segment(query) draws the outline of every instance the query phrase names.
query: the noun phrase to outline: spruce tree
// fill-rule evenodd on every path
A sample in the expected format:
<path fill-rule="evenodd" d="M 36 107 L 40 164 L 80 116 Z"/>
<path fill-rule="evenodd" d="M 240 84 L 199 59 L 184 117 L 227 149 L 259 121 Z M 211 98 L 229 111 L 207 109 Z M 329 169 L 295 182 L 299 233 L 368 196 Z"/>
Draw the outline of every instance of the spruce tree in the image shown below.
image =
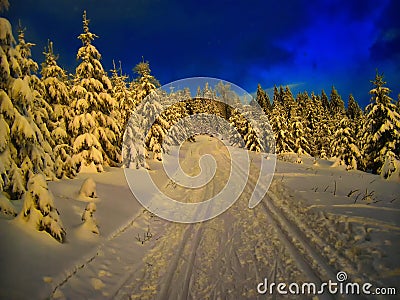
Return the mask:
<path fill-rule="evenodd" d="M 330 96 L 330 103 L 329 101 L 330 111 L 332 116 L 338 118 L 340 121 L 341 119 L 345 113 L 345 106 L 343 101 L 337 90 L 336 90 L 334 86 L 332 86 L 332 88 Z"/>
<path fill-rule="evenodd" d="M 111 71 L 112 76 L 111 79 L 112 86 L 111 95 L 116 102 L 116 106 L 112 113 L 113 113 L 113 117 L 118 123 L 121 130 L 116 138 L 117 138 L 119 149 L 122 142 L 124 132 L 128 121 L 135 109 L 137 104 L 134 99 L 132 92 L 127 86 L 127 76 L 122 74 L 121 62 L 118 70 L 113 61 L 113 68 Z"/>
<path fill-rule="evenodd" d="M 353 169 L 362 168 L 363 164 L 363 160 L 361 151 L 357 145 L 357 141 L 356 136 L 351 126 L 351 123 L 347 116 L 344 116 L 340 122 L 334 135 L 334 140 L 332 146 L 332 151 L 333 155 L 337 158 L 335 165 L 340 165 L 345 164 L 347 170 Z"/>
<path fill-rule="evenodd" d="M 43 96 L 47 102 L 52 106 L 52 112 L 50 116 L 49 129 L 51 133 L 51 139 L 55 162 L 55 174 L 58 178 L 67 177 L 73 177 L 76 173 L 71 161 L 72 150 L 70 136 L 71 134 L 68 129 L 68 123 L 72 118 L 72 113 L 69 106 L 70 104 L 69 91 L 66 82 L 67 76 L 65 72 L 57 63 L 58 56 L 55 55 L 53 51 L 53 43 L 49 40 L 48 46 L 43 53 L 45 56 L 45 60 L 42 64 L 42 68 L 41 72 L 42 76 L 42 80 L 44 87 L 44 92 Z"/>
<path fill-rule="evenodd" d="M 363 151 L 364 147 L 363 138 L 363 133 L 365 125 L 365 116 L 363 111 L 357 102 L 354 98 L 352 94 L 349 94 L 348 107 L 346 112 L 350 123 L 350 126 L 354 134 L 355 141 L 357 146 L 360 151 L 364 160 L 364 155 Z M 358 165 L 358 169 L 365 167 L 364 163 Z"/>
<path fill-rule="evenodd" d="M 59 216 L 59 213 L 54 204 L 53 196 L 48 187 L 46 180 L 42 174 L 33 174 L 30 178 L 27 184 L 27 191 L 24 198 L 23 206 L 18 218 L 27 224 L 40 231 L 44 231 L 48 233 L 61 243 L 65 241 L 66 232 Z"/>
<path fill-rule="evenodd" d="M 284 153 L 294 153 L 293 149 L 291 148 L 292 142 L 292 137 L 288 122 L 288 115 L 285 110 L 283 106 L 281 101 L 278 100 L 274 101 L 274 106 L 271 114 L 270 121 L 275 136 L 276 152 L 277 154 Z"/>
<path fill-rule="evenodd" d="M 335 88 L 333 85 L 331 91 L 329 105 L 330 108 L 329 113 L 330 111 L 329 123 L 330 131 L 333 133 L 337 132 L 340 128 L 340 124 L 344 117 L 346 117 L 346 112 L 344 103 L 341 97 L 338 92 Z M 334 147 L 335 140 L 331 136 L 330 147 L 332 150 Z M 335 155 L 334 150 L 332 154 L 331 152 L 331 156 Z"/>
<path fill-rule="evenodd" d="M 246 113 L 242 114 L 236 107 L 232 112 L 232 116 L 228 119 L 231 126 L 235 127 L 237 131 L 240 135 L 240 138 L 236 135 L 232 135 L 230 141 L 232 144 L 237 146 L 242 145 L 247 149 L 251 151 L 259 152 L 263 151 L 261 143 L 253 127 L 250 122 L 246 118 Z"/>
<path fill-rule="evenodd" d="M 143 61 L 139 63 L 134 67 L 133 71 L 138 75 L 136 79 L 132 82 L 130 87 L 133 94 L 135 100 L 135 104 L 138 104 L 147 96 L 154 90 L 161 86 L 156 78 L 151 74 L 151 70 L 148 61 Z"/>
<path fill-rule="evenodd" d="M 266 115 L 268 115 L 271 113 L 272 107 L 268 94 L 263 90 L 260 84 L 258 84 L 257 89 L 256 96 L 256 100 L 260 106 L 263 110 Z"/>
<path fill-rule="evenodd" d="M 19 166 L 14 159 L 17 154 L 17 150 L 14 139 L 12 138 L 11 129 L 13 126 L 17 109 L 14 105 L 11 95 L 13 85 L 15 78 L 21 76 L 21 67 L 19 66 L 20 54 L 15 48 L 15 40 L 12 33 L 12 27 L 8 20 L 4 18 L 0 18 L 0 57 L 1 61 L 0 66 L 0 195 L 1 199 L 0 204 L 0 210 L 3 212 L 9 212 L 15 216 L 15 209 L 9 200 L 13 198 L 19 198 L 25 191 L 26 181 Z M 8 3 L 1 2 L 0 10 L 8 8 Z M 30 126 L 26 130 L 27 136 L 31 136 L 33 130 Z M 24 123 L 28 123 L 27 119 Z"/>
<path fill-rule="evenodd" d="M 352 94 L 349 95 L 348 105 L 346 113 L 349 119 L 353 120 L 358 119 L 360 118 L 363 113 L 362 110 L 359 105 L 355 100 Z"/>
<path fill-rule="evenodd" d="M 117 107 L 117 103 L 110 95 L 112 88 L 111 82 L 103 68 L 100 61 L 101 55 L 92 43 L 97 36 L 89 31 L 89 21 L 86 16 L 86 10 L 83 15 L 83 33 L 78 37 L 82 42 L 82 47 L 78 50 L 77 57 L 81 61 L 77 68 L 71 93 L 72 102 L 71 105 L 74 110 L 75 115 L 69 125 L 69 129 L 73 134 L 74 137 L 72 145 L 74 151 L 73 160 L 79 171 L 82 166 L 89 166 L 94 165 L 98 171 L 102 171 L 104 166 L 110 165 L 115 167 L 120 161 L 120 152 L 118 148 L 118 138 L 120 130 L 119 124 L 114 117 L 114 111 Z"/>
<path fill-rule="evenodd" d="M 291 91 L 289 87 L 290 86 L 286 86 L 284 91 L 282 92 L 282 96 L 283 106 L 287 114 L 289 114 L 292 109 L 293 109 L 297 110 L 298 108 L 297 104 Z M 297 111 L 296 112 L 297 114 Z"/>
<path fill-rule="evenodd" d="M 1 45 L 1 62 L 0 119 L 2 128 L 0 173 L 2 174 L 2 189 L 12 199 L 20 198 L 26 192 L 26 183 L 34 173 L 43 173 L 49 178 L 53 178 L 53 168 L 52 149 L 48 142 L 49 138 L 46 125 L 48 114 L 51 109 L 42 98 L 40 81 L 34 73 L 37 69 L 37 64 L 30 58 L 30 49 L 34 44 L 25 42 L 23 28 L 19 30 L 19 42 L 16 47 L 10 24 L 7 19 L 0 18 L 0 25 L 2 33 L 0 37 Z"/>
<path fill-rule="evenodd" d="M 310 147 L 311 153 L 314 157 L 327 158 L 330 154 L 330 145 L 331 133 L 329 123 L 329 112 L 323 105 L 321 97 L 312 93 L 310 103 L 307 107 L 306 113 L 307 125 L 309 129 L 311 137 L 310 139 L 311 143 Z"/>
<path fill-rule="evenodd" d="M 374 173 L 380 174 L 386 161 L 395 159 L 398 160 L 400 152 L 400 116 L 396 109 L 396 107 L 389 95 L 391 90 L 385 86 L 384 76 L 377 73 L 374 80 L 372 82 L 374 87 L 370 92 L 371 96 L 371 102 L 366 108 L 366 123 L 364 136 L 365 144 L 365 153 L 367 161 L 367 168 L 371 170 Z"/>
<path fill-rule="evenodd" d="M 49 129 L 50 121 L 50 117 L 53 111 L 51 107 L 44 98 L 44 87 L 43 83 L 36 74 L 38 70 L 38 65 L 31 57 L 31 47 L 35 46 L 33 43 L 25 42 L 25 29 L 20 24 L 18 31 L 18 44 L 15 49 L 20 53 L 21 60 L 19 65 L 22 67 L 22 75 L 24 80 L 28 85 L 32 92 L 32 103 L 29 109 L 35 125 L 38 127 L 39 131 L 37 137 L 37 141 L 39 145 L 35 145 L 31 150 L 31 161 L 35 167 L 49 179 L 54 179 L 54 164 L 53 153 L 51 145 L 53 143 Z"/>
<path fill-rule="evenodd" d="M 309 142 L 306 136 L 306 128 L 304 128 L 303 123 L 301 117 L 297 113 L 297 108 L 295 104 L 290 108 L 289 115 L 289 127 L 291 139 L 290 144 L 291 142 L 291 149 L 298 155 L 296 163 L 302 163 L 301 155 L 309 155 L 310 151 Z"/>
<path fill-rule="evenodd" d="M 144 137 L 143 129 L 145 125 L 145 120 L 143 116 L 139 114 L 135 113 L 128 119 L 126 127 L 122 148 L 122 164 L 124 168 L 129 168 L 138 169 L 142 167 L 149 169 L 146 159 L 147 154 L 145 146 L 143 146 L 143 135 Z"/>
<path fill-rule="evenodd" d="M 323 106 L 325 110 L 330 111 L 330 105 L 328 97 L 323 89 L 321 92 L 321 100 L 322 106 Z"/>
<path fill-rule="evenodd" d="M 53 203 L 51 194 L 49 192 L 45 176 L 52 177 L 52 165 L 51 148 L 47 139 L 46 132 L 40 132 L 46 129 L 47 117 L 46 113 L 51 110 L 40 95 L 40 80 L 33 74 L 37 69 L 37 65 L 30 57 L 30 48 L 33 44 L 25 43 L 23 30 L 19 30 L 19 43 L 16 47 L 10 23 L 5 18 L 0 18 L 0 54 L 1 58 L 0 71 L 0 185 L 0 211 L 15 215 L 16 213 L 9 199 L 23 198 L 24 202 L 22 210 L 19 215 L 24 224 L 30 224 L 39 231 L 46 231 L 62 243 L 66 234 L 59 218 L 59 214 Z"/>
<path fill-rule="evenodd" d="M 151 126 L 145 138 L 145 142 L 146 148 L 149 152 L 152 152 L 153 159 L 161 161 L 162 159 L 162 151 L 167 152 L 169 146 L 166 142 L 165 138 L 170 127 L 170 125 L 163 115 L 161 114 L 163 107 L 157 97 L 155 95 L 156 91 L 151 98 L 138 108 L 138 113 L 145 113 L 145 121 L 149 124 L 151 120 L 155 117 L 154 122 Z"/>

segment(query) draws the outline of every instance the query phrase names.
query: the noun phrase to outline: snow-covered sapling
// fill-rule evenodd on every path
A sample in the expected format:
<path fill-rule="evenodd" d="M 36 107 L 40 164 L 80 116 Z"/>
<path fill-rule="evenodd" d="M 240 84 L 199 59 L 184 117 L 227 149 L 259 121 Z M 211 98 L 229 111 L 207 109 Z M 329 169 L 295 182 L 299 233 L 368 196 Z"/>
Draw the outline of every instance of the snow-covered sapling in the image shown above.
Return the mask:
<path fill-rule="evenodd" d="M 49 190 L 45 177 L 41 174 L 33 174 L 29 180 L 27 186 L 27 191 L 24 197 L 24 201 L 23 208 L 20 214 L 21 219 L 31 225 L 36 229 L 40 231 L 46 231 L 58 241 L 62 243 L 65 239 L 66 232 L 59 217 L 59 213 L 54 205 L 53 196 Z"/>
<path fill-rule="evenodd" d="M 96 211 L 96 207 L 95 203 L 91 202 L 89 203 L 88 203 L 82 215 L 82 221 L 84 222 L 84 226 L 86 227 L 92 232 L 96 234 L 99 234 L 99 229 L 96 221 L 93 216 L 95 211 Z"/>
<path fill-rule="evenodd" d="M 80 189 L 79 194 L 80 196 L 93 198 L 97 198 L 96 188 L 96 184 L 92 177 L 88 177 L 83 183 Z"/>

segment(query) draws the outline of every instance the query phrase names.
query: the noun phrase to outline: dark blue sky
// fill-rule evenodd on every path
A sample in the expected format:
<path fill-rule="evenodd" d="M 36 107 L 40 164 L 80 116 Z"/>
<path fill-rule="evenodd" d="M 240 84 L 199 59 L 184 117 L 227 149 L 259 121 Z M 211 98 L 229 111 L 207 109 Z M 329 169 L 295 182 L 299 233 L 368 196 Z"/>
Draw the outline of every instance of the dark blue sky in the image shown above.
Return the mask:
<path fill-rule="evenodd" d="M 200 76 L 216 77 L 232 82 L 250 92 L 255 91 L 258 82 L 266 89 L 279 85 L 290 85 L 294 93 L 305 90 L 319 92 L 324 88 L 328 95 L 333 84 L 346 102 L 350 92 L 364 107 L 369 101 L 370 80 L 374 77 L 376 68 L 384 73 L 389 86 L 393 91 L 391 95 L 396 101 L 400 88 L 400 0 L 365 0 L 353 1 L 349 0 L 267 1 L 224 1 L 130 0 L 118 1 L 92 0 L 88 1 L 66 0 L 10 0 L 10 10 L 4 14 L 11 22 L 15 32 L 19 18 L 26 29 L 26 40 L 38 44 L 33 51 L 34 57 L 40 63 L 43 59 L 42 51 L 49 38 L 54 42 L 55 52 L 60 55 L 59 64 L 72 73 L 76 66 L 76 53 L 81 44 L 77 37 L 82 31 L 81 13 L 86 9 L 90 22 L 90 30 L 101 38 L 93 42 L 103 56 L 102 62 L 105 69 L 110 71 L 113 59 L 121 60 L 124 71 L 132 77 L 132 69 L 143 57 L 149 61 L 153 73 L 162 84 L 187 77 Z"/>

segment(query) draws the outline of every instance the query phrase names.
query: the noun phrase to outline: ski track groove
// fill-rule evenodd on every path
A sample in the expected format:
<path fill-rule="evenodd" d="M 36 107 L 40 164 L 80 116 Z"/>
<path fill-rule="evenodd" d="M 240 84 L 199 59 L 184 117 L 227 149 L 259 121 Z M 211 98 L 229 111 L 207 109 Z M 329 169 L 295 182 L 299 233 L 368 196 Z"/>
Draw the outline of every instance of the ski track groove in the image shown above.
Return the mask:
<path fill-rule="evenodd" d="M 159 295 L 155 298 L 162 300 L 163 299 L 170 299 L 171 293 L 175 292 L 176 299 L 189 299 L 190 285 L 191 280 L 198 247 L 200 243 L 202 237 L 202 233 L 204 229 L 204 222 L 197 224 L 191 224 L 186 230 L 184 236 L 174 257 L 173 263 L 170 264 L 168 269 L 166 282 L 164 282 Z M 179 295 L 180 290 L 174 291 L 171 290 L 171 284 L 174 278 L 180 260 L 184 260 L 182 255 L 191 235 L 192 235 L 195 227 L 198 227 L 192 239 L 192 247 L 189 258 L 186 262 L 186 269 L 183 282 L 183 288 L 182 293 L 183 294 Z M 211 187 L 204 191 L 204 195 L 214 191 L 214 185 L 211 180 L 212 189 Z M 205 216 L 209 210 L 210 205 L 208 205 L 207 210 Z"/>
<path fill-rule="evenodd" d="M 296 262 L 300 270 L 308 276 L 311 282 L 318 283 L 326 282 L 328 279 L 336 280 L 337 271 L 328 263 L 326 258 L 312 244 L 311 239 L 307 237 L 303 230 L 287 217 L 285 212 L 274 204 L 274 199 L 278 198 L 269 188 L 266 194 L 260 203 L 266 213 L 270 218 L 271 223 L 277 232 L 280 239 L 286 247 L 292 257 Z M 318 295 L 322 299 L 333 299 L 338 298 L 333 295 L 327 294 Z M 247 176 L 240 165 L 236 164 L 245 178 Z M 346 295 L 347 299 L 356 299 L 355 295 Z M 250 180 L 251 177 L 249 173 L 248 180 L 254 185 L 258 181 Z M 311 235 L 316 236 L 312 229 L 310 229 Z M 351 270 L 352 275 L 358 273 L 354 270 Z M 281 183 L 280 184 L 285 190 L 285 185 Z M 312 265 L 317 263 L 317 268 Z M 358 299 L 363 297 L 358 294 Z M 363 282 L 369 282 L 366 278 Z M 276 275 L 276 270 L 274 270 L 274 275 Z M 347 258 L 339 256 L 343 259 Z"/>
<path fill-rule="evenodd" d="M 319 253 L 312 247 L 311 247 L 306 239 L 300 237 L 305 235 L 297 226 L 288 220 L 282 211 L 277 209 L 273 203 L 271 198 L 271 194 L 276 197 L 273 193 L 269 190 L 260 203 L 263 209 L 268 216 L 271 224 L 278 233 L 278 237 L 298 267 L 308 278 L 309 282 L 322 283 L 326 278 L 335 279 L 337 274 L 328 265 Z M 257 181 L 249 173 L 249 176 L 245 173 L 240 165 L 236 164 L 240 171 L 244 176 L 242 177 L 248 177 L 248 181 L 252 185 L 250 190 L 254 190 L 254 185 L 257 183 L 259 172 L 257 174 Z M 317 261 L 319 266 L 323 271 L 319 270 L 313 266 L 313 261 Z M 333 299 L 333 297 L 328 295 L 321 295 L 321 299 Z M 274 273 L 276 276 L 276 269 Z"/>
<path fill-rule="evenodd" d="M 307 264 L 308 268 L 302 263 L 298 261 L 298 263 L 308 269 L 308 275 L 312 277 L 313 280 L 317 279 L 321 283 L 325 277 L 332 279 L 336 278 L 336 272 L 327 264 L 325 259 L 311 246 L 307 238 L 301 229 L 289 220 L 285 215 L 283 211 L 277 208 L 271 198 L 275 198 L 278 197 L 269 190 L 260 203 L 267 215 L 271 217 L 272 224 L 280 234 L 278 235 L 291 252 L 292 252 L 293 259 L 297 260 L 301 257 L 303 262 Z M 316 261 L 323 271 L 323 272 L 317 270 L 312 266 L 312 260 Z M 311 260 L 306 259 L 305 254 L 307 251 Z M 243 175 L 245 173 L 241 167 L 237 164 Z M 300 246 L 295 244 L 294 240 L 297 241 Z M 252 183 L 256 183 L 258 181 L 253 180 Z M 295 252 L 299 255 L 293 255 Z M 269 201 L 265 201 L 267 197 Z M 305 250 L 301 252 L 301 248 Z"/>

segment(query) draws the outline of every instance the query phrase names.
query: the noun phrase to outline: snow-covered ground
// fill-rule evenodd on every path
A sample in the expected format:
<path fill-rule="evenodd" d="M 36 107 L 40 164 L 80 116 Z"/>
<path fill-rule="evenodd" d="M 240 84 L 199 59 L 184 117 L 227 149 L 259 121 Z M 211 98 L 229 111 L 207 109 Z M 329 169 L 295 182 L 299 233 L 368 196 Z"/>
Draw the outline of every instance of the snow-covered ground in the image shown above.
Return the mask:
<path fill-rule="evenodd" d="M 254 181 L 251 177 L 240 199 L 223 214 L 207 222 L 192 224 L 182 224 L 165 221 L 143 209 L 129 189 L 122 169 L 112 168 L 100 174 L 82 173 L 75 179 L 48 183 L 55 198 L 55 203 L 67 233 L 66 243 L 60 244 L 46 233 L 33 231 L 18 220 L 0 219 L 0 263 L 2 270 L 0 274 L 0 299 L 41 299 L 45 298 L 74 299 L 254 299 L 267 297 L 257 293 L 257 284 L 267 278 L 271 282 L 325 282 L 336 279 L 337 272 L 345 271 L 351 282 L 368 282 L 379 287 L 397 287 L 399 294 L 400 270 L 400 183 L 383 180 L 379 176 L 356 171 L 347 171 L 338 167 L 332 168 L 333 161 L 320 160 L 313 165 L 313 159 L 303 158 L 304 164 L 293 163 L 295 158 L 288 156 L 285 161 L 278 161 L 273 182 L 264 200 L 254 209 L 248 209 L 248 201 Z M 210 184 L 189 193 L 178 186 L 170 183 L 163 173 L 159 162 L 150 162 L 152 176 L 165 193 L 184 201 L 200 201 L 218 193 L 228 178 L 229 164 L 225 153 L 216 139 L 208 137 L 196 137 L 197 142 L 185 144 L 182 168 L 193 175 L 200 171 L 197 164 L 199 154 L 212 153 L 216 159 L 219 169 Z M 82 223 L 82 216 L 89 203 L 96 203 L 93 217 L 101 234 L 92 233 L 91 226 Z M 79 192 L 86 178 L 92 178 L 96 184 L 97 198 L 88 197 Z M 254 163 L 262 157 L 251 152 Z"/>

